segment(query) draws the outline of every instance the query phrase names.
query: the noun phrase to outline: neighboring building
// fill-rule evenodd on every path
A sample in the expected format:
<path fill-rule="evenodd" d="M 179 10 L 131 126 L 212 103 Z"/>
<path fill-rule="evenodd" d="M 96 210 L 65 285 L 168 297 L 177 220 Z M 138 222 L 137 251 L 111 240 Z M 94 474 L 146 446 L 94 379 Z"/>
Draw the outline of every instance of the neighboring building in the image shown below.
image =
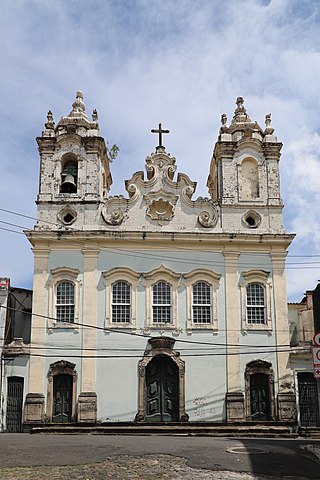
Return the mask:
<path fill-rule="evenodd" d="M 208 184 L 210 198 L 192 199 L 197 185 L 184 173 L 176 174 L 176 161 L 162 145 L 162 127 L 154 131 L 159 135 L 159 144 L 151 155 L 146 158 L 146 176 L 140 170 L 125 182 L 127 197 L 109 195 L 112 180 L 106 144 L 100 135 L 95 109 L 90 122 L 86 114 L 82 93 L 78 92 L 70 114 L 61 118 L 56 127 L 50 111 L 41 137 L 37 138 L 41 160 L 39 194 L 37 200 L 38 220 L 34 229 L 27 232 L 34 254 L 34 287 L 29 380 L 24 412 L 25 427 L 41 422 L 196 421 L 214 422 L 263 421 L 296 421 L 295 397 L 289 369 L 289 336 L 285 271 L 285 257 L 293 236 L 286 234 L 283 227 L 279 177 L 280 144 L 274 134 L 267 114 L 265 130 L 249 118 L 240 96 L 231 124 L 227 125 L 227 115 L 222 115 L 222 124 L 211 162 Z"/>
<path fill-rule="evenodd" d="M 320 379 L 315 378 L 313 366 L 312 353 L 313 338 L 315 334 L 320 332 L 320 284 L 318 284 L 315 290 L 306 292 L 305 296 L 300 303 L 289 304 L 289 321 L 291 332 L 291 345 L 290 364 L 293 372 L 297 398 L 298 410 L 298 422 L 300 427 L 308 429 L 318 427 L 320 427 Z"/>
<path fill-rule="evenodd" d="M 22 423 L 23 403 L 28 387 L 29 346 L 30 342 L 31 324 L 32 290 L 10 287 L 10 280 L 7 278 L 0 278 L 0 302 L 1 306 L 0 313 L 1 342 L 0 375 L 0 431 L 11 432 L 18 432 L 22 431 Z"/>

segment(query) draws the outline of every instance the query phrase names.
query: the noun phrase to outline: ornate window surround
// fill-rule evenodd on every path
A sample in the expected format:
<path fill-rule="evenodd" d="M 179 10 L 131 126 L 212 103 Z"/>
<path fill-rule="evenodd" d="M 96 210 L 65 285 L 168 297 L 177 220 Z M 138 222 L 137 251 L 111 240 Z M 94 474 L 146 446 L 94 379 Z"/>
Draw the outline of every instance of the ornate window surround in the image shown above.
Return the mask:
<path fill-rule="evenodd" d="M 187 290 L 187 332 L 190 333 L 195 329 L 203 329 L 217 331 L 218 329 L 218 322 L 217 299 L 217 292 L 221 275 L 210 270 L 199 268 L 200 269 L 195 269 L 188 273 L 184 274 L 186 290 Z M 193 316 L 192 312 L 193 300 L 193 285 L 200 281 L 205 282 L 209 284 L 211 289 L 211 323 L 193 323 Z"/>
<path fill-rule="evenodd" d="M 49 329 L 58 328 L 65 328 L 69 329 L 78 330 L 80 299 L 80 293 L 81 281 L 77 278 L 81 270 L 68 267 L 59 267 L 50 270 L 51 278 L 47 284 L 48 290 L 48 320 L 47 324 Z M 74 320 L 75 323 L 67 322 L 59 322 L 55 320 L 56 316 L 56 286 L 63 281 L 68 281 L 74 283 L 74 301 L 75 303 Z"/>
<path fill-rule="evenodd" d="M 176 273 L 162 265 L 160 266 L 145 274 L 144 273 L 146 293 L 146 324 L 144 330 L 145 334 L 153 330 L 172 330 L 177 332 L 179 331 L 178 324 L 178 317 L 177 312 L 178 308 L 178 286 L 181 275 Z M 153 306 L 152 297 L 152 288 L 158 281 L 164 281 L 171 285 L 171 315 L 172 323 L 153 323 L 152 318 L 152 304 Z"/>
<path fill-rule="evenodd" d="M 103 273 L 105 288 L 105 329 L 122 328 L 136 329 L 136 293 L 140 274 L 129 268 L 123 267 L 116 267 Z M 113 323 L 112 320 L 112 285 L 118 281 L 125 281 L 130 285 L 131 293 L 131 321 L 120 323 L 121 322 Z"/>
<path fill-rule="evenodd" d="M 265 330 L 272 331 L 271 299 L 271 290 L 272 286 L 269 277 L 270 272 L 262 270 L 250 270 L 241 274 L 242 278 L 240 282 L 241 298 L 241 313 L 242 329 L 243 331 L 250 330 Z M 259 283 L 264 287 L 265 291 L 265 323 L 261 324 L 249 323 L 247 321 L 247 304 L 246 300 L 247 296 L 247 286 L 252 283 Z"/>

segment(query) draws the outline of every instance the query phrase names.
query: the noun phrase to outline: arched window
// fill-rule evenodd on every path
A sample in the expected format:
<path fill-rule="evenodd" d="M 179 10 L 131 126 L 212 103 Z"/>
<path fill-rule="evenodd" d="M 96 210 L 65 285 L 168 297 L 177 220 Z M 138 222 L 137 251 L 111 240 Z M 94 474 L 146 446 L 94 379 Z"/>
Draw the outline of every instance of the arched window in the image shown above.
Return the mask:
<path fill-rule="evenodd" d="M 73 160 L 68 160 L 64 165 L 61 175 L 61 187 L 60 189 L 61 193 L 77 193 L 78 168 L 78 166 L 77 162 Z"/>
<path fill-rule="evenodd" d="M 153 286 L 152 291 L 152 303 L 153 323 L 171 323 L 172 320 L 171 315 L 171 285 L 163 281 L 159 281 Z"/>
<path fill-rule="evenodd" d="M 266 320 L 265 290 L 264 286 L 258 283 L 249 283 L 246 288 L 246 309 L 247 323 L 252 324 L 262 324 L 266 323 Z"/>
<path fill-rule="evenodd" d="M 211 289 L 209 284 L 205 282 L 200 281 L 192 286 L 192 315 L 194 323 L 199 323 L 210 324 L 212 320 L 211 303 Z"/>
<path fill-rule="evenodd" d="M 139 273 L 125 267 L 117 267 L 110 270 L 103 272 L 105 287 L 105 326 L 108 331 L 113 328 L 136 329 L 136 302 Z"/>
<path fill-rule="evenodd" d="M 131 287 L 127 282 L 123 281 L 116 281 L 112 286 L 112 323 L 130 323 L 131 319 Z"/>
<path fill-rule="evenodd" d="M 62 322 L 73 323 L 75 314 L 75 297 L 74 293 L 75 289 L 73 283 L 68 281 L 62 281 L 56 285 L 56 318 L 57 322 Z"/>

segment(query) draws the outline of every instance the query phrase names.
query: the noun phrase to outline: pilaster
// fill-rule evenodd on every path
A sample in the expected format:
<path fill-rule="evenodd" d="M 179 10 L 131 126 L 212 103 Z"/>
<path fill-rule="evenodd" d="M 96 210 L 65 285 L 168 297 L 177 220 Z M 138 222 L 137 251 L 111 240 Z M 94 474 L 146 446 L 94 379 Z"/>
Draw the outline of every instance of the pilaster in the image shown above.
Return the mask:
<path fill-rule="evenodd" d="M 287 350 L 290 343 L 289 334 L 288 317 L 287 302 L 286 285 L 285 264 L 286 252 L 271 252 L 270 256 L 271 256 L 273 280 L 274 308 L 276 345 L 278 349 L 285 346 Z M 278 382 L 278 393 L 288 392 L 288 390 L 292 390 L 289 362 L 289 351 L 278 351 L 277 356 Z"/>
<path fill-rule="evenodd" d="M 227 372 L 227 393 L 241 391 L 241 380 L 240 373 L 239 350 L 240 322 L 239 301 L 238 272 L 238 262 L 239 252 L 230 251 L 224 252 L 225 264 L 225 288 L 226 310 L 226 348 L 227 358 L 226 362 Z M 237 345 L 231 347 L 228 345 Z"/>
<path fill-rule="evenodd" d="M 47 315 L 47 286 L 48 264 L 49 248 L 44 248 L 36 247 L 33 249 L 34 255 L 34 262 L 33 297 L 32 312 L 31 345 L 29 371 L 29 392 L 33 392 L 44 393 L 44 379 L 46 378 L 45 365 L 45 347 L 40 347 L 46 345 Z M 37 353 L 37 357 L 32 355 Z"/>
<path fill-rule="evenodd" d="M 83 316 L 82 321 L 85 326 L 82 327 L 82 345 L 84 357 L 82 359 L 81 388 L 81 392 L 96 392 L 96 358 L 86 358 L 90 349 L 95 349 L 97 342 L 97 331 L 95 327 L 97 326 L 97 264 L 99 249 L 97 248 L 84 248 L 82 251 L 84 258 L 83 287 Z"/>

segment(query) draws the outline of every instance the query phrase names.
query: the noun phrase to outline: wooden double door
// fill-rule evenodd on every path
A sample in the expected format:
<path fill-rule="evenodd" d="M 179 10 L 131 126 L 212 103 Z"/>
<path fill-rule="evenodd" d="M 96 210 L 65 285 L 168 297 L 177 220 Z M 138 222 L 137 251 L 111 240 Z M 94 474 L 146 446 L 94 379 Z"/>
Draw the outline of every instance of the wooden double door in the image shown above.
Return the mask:
<path fill-rule="evenodd" d="M 63 374 L 59 375 L 55 375 L 53 378 L 53 408 L 52 421 L 56 423 L 62 423 L 71 422 L 72 412 L 72 387 L 73 379 L 71 375 Z"/>
<path fill-rule="evenodd" d="M 179 370 L 177 366 L 170 358 L 163 356 L 157 356 L 147 365 L 146 372 L 146 422 L 175 422 L 179 421 Z"/>
<path fill-rule="evenodd" d="M 270 390 L 269 375 L 262 373 L 255 373 L 250 376 L 250 399 L 251 419 L 254 421 L 266 421 L 270 420 Z"/>

